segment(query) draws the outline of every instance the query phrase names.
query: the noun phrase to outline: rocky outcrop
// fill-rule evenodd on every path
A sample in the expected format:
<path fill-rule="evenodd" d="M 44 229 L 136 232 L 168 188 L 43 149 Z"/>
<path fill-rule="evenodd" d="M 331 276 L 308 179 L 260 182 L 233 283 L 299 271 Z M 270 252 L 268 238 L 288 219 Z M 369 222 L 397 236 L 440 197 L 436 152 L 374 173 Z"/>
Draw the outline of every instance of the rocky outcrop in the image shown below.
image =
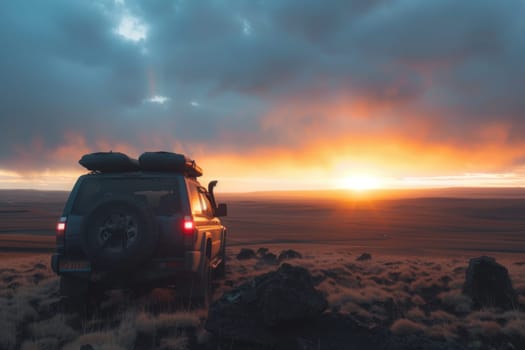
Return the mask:
<path fill-rule="evenodd" d="M 242 248 L 240 252 L 237 254 L 236 258 L 239 260 L 245 260 L 255 258 L 256 256 L 255 252 L 251 249 L 247 248 Z"/>
<path fill-rule="evenodd" d="M 279 262 L 276 255 L 272 253 L 268 253 L 266 254 L 260 258 L 259 262 L 264 264 L 271 265 L 278 265 L 279 263 Z"/>
<path fill-rule="evenodd" d="M 362 261 L 371 260 L 372 258 L 371 254 L 367 253 L 365 253 L 361 254 L 358 258 L 355 259 L 358 261 Z"/>
<path fill-rule="evenodd" d="M 261 257 L 267 254 L 269 250 L 269 249 L 265 247 L 261 247 L 259 248 L 258 248 L 256 253 L 258 257 Z"/>
<path fill-rule="evenodd" d="M 494 258 L 483 256 L 476 258 L 470 259 L 468 268 L 465 277 L 465 282 L 463 286 L 463 293 L 471 297 L 475 306 L 482 307 L 496 307 L 504 309 L 515 309 L 518 305 L 518 301 L 517 294 L 512 285 L 507 269 L 503 266 L 497 263 Z"/>
<path fill-rule="evenodd" d="M 295 329 L 299 329 L 310 322 L 315 321 L 327 307 L 327 301 L 314 287 L 310 273 L 304 268 L 283 263 L 278 270 L 261 275 L 225 294 L 210 306 L 207 321 L 205 326 L 207 330 L 221 338 L 224 338 L 258 344 L 276 344 L 285 332 Z"/>
<path fill-rule="evenodd" d="M 281 261 L 292 259 L 301 259 L 302 257 L 302 255 L 298 252 L 294 250 L 290 249 L 286 250 L 283 250 L 279 255 L 278 260 Z"/>

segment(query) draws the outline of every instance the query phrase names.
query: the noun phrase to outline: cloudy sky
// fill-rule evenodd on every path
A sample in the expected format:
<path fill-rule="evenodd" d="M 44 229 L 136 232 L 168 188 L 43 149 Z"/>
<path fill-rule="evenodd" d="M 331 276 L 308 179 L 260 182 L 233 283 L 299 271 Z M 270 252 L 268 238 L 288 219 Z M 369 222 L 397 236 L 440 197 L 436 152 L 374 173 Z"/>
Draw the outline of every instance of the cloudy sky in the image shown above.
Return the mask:
<path fill-rule="evenodd" d="M 525 186 L 525 3 L 521 1 L 367 0 L 299 1 L 290 0 L 202 1 L 62 0 L 46 1 L 3 0 L 0 13 L 0 133 L 0 188 L 69 189 L 78 175 L 84 172 L 77 162 L 82 154 L 94 151 L 122 151 L 137 157 L 142 151 L 167 150 L 185 153 L 202 165 L 207 179 L 218 178 L 226 191 L 343 187 L 359 181 L 373 185 L 400 187 L 470 185 L 499 186 Z"/>

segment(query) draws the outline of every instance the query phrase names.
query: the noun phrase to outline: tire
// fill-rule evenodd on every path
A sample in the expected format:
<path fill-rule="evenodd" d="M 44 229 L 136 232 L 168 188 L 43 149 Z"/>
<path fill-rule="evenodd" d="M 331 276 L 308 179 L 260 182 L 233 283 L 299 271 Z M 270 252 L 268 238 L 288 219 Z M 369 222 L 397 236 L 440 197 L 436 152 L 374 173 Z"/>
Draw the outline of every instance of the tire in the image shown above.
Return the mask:
<path fill-rule="evenodd" d="M 60 276 L 59 289 L 60 294 L 64 299 L 62 300 L 64 309 L 62 311 L 77 313 L 82 315 L 86 315 L 89 308 L 89 282 L 79 278 L 67 276 Z"/>
<path fill-rule="evenodd" d="M 89 292 L 89 281 L 84 280 L 79 278 L 67 276 L 60 276 L 60 280 L 59 285 L 60 295 L 70 299 L 84 300 L 87 299 Z"/>
<path fill-rule="evenodd" d="M 211 301 L 211 269 L 209 259 L 206 258 L 200 273 L 186 280 L 180 280 L 180 284 L 177 288 L 181 296 L 189 301 L 191 307 L 195 306 L 207 308 Z"/>
<path fill-rule="evenodd" d="M 82 249 L 94 266 L 108 270 L 127 270 L 132 269 L 140 264 L 150 257 L 156 247 L 158 239 L 158 229 L 153 215 L 149 209 L 132 198 L 122 197 L 103 201 L 95 205 L 86 217 L 82 233 Z"/>
<path fill-rule="evenodd" d="M 226 266 L 225 257 L 223 257 L 221 262 L 216 268 L 214 272 L 214 276 L 219 279 L 222 279 L 226 277 Z"/>
<path fill-rule="evenodd" d="M 104 288 L 87 280 L 76 277 L 60 275 L 59 288 L 60 294 L 63 298 L 63 311 L 77 313 L 84 316 L 90 315 L 101 303 L 104 297 Z"/>
<path fill-rule="evenodd" d="M 219 278 L 221 279 L 226 277 L 226 259 L 225 244 L 225 240 L 223 243 L 223 247 L 220 254 L 221 259 L 221 263 L 218 265 L 214 271 L 214 277 Z"/>
<path fill-rule="evenodd" d="M 135 285 L 131 287 L 131 290 L 134 296 L 138 298 L 141 298 L 147 296 L 151 293 L 153 289 L 151 286 L 147 285 Z"/>

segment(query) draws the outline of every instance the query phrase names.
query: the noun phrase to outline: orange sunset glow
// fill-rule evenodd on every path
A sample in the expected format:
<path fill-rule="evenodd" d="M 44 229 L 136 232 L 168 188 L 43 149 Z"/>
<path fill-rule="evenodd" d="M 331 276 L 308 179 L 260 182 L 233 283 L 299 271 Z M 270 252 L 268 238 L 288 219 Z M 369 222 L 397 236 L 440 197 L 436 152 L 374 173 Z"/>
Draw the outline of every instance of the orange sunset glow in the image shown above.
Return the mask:
<path fill-rule="evenodd" d="M 259 149 L 223 152 L 211 156 L 205 145 L 180 144 L 175 142 L 167 148 L 161 144 L 171 144 L 170 140 L 158 140 L 153 149 L 166 149 L 177 152 L 185 152 L 196 159 L 205 170 L 204 180 L 219 178 L 224 191 L 237 192 L 273 190 L 346 189 L 361 191 L 391 188 L 460 187 L 519 187 L 524 185 L 523 167 L 507 167 L 520 153 L 522 148 L 507 148 L 502 141 L 502 129 L 494 126 L 494 133 L 484 129 L 484 135 L 490 142 L 472 146 L 458 146 L 436 143 L 425 143 L 418 134 L 414 138 L 398 135 L 399 131 L 382 132 L 378 135 L 338 135 L 328 139 L 311 130 L 298 149 L 264 147 Z M 100 150 L 111 150 L 125 152 L 133 156 L 140 154 L 142 148 L 122 142 L 118 144 L 108 140 L 97 141 L 94 146 L 89 146 L 84 136 L 78 133 L 67 132 L 63 144 L 41 155 L 40 161 L 58 166 L 47 166 L 42 169 L 31 169 L 25 161 L 41 146 L 35 140 L 26 148 L 19 148 L 19 164 L 13 163 L 22 170 L 0 169 L 1 188 L 26 188 L 64 190 L 70 189 L 76 178 L 85 171 L 77 162 L 82 154 Z"/>
<path fill-rule="evenodd" d="M 460 187 L 525 187 L 525 129 L 521 87 L 524 68 L 519 58 L 521 33 L 512 24 L 513 12 L 465 7 L 468 18 L 436 25 L 432 12 L 447 11 L 447 4 L 431 3 L 427 7 L 396 3 L 388 13 L 382 5 L 343 10 L 344 16 L 327 5 L 319 23 L 308 15 L 308 7 L 299 9 L 290 4 L 275 8 L 252 4 L 236 15 L 220 6 L 212 11 L 186 5 L 159 21 L 153 8 L 118 2 L 76 8 L 81 13 L 90 13 L 83 28 L 71 29 L 65 21 L 60 35 L 43 25 L 47 21 L 55 24 L 54 17 L 37 21 L 32 36 L 10 39 L 6 60 L 0 67 L 5 85 L 12 88 L 2 96 L 2 128 L 4 132 L 0 147 L 0 188 L 70 189 L 76 177 L 85 171 L 77 163 L 83 154 L 99 151 L 120 151 L 135 157 L 145 151 L 165 150 L 186 154 L 203 166 L 205 179 L 219 179 L 223 191 L 232 192 L 340 189 L 362 191 L 391 188 Z M 16 28 L 26 28 L 23 16 L 9 21 Z M 25 42 L 31 55 L 23 54 L 18 43 Z M 196 25 L 201 14 L 211 26 Z M 50 43 L 46 48 L 37 43 L 43 40 Z M 485 35 L 494 44 L 485 46 Z"/>

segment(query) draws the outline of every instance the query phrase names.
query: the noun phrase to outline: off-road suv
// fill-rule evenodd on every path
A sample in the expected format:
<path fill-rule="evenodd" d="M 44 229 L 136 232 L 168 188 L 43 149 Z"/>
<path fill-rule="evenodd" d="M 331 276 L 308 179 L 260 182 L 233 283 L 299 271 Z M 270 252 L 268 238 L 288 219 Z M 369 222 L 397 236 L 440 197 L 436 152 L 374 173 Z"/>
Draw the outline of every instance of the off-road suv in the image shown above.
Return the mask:
<path fill-rule="evenodd" d="M 60 291 L 63 296 L 77 298 L 115 288 L 129 288 L 145 291 L 151 288 L 174 285 L 177 293 L 207 302 L 208 298 L 211 275 L 223 275 L 225 271 L 225 253 L 226 231 L 219 218 L 226 215 L 226 204 L 216 205 L 213 190 L 218 181 L 211 181 L 207 189 L 200 185 L 196 178 L 202 174 L 200 167 L 183 155 L 165 152 L 145 152 L 137 161 L 121 153 L 107 152 L 84 155 L 79 162 L 92 172 L 79 177 L 65 205 L 64 212 L 57 225 L 56 252 L 52 257 L 52 270 L 60 276 Z"/>

